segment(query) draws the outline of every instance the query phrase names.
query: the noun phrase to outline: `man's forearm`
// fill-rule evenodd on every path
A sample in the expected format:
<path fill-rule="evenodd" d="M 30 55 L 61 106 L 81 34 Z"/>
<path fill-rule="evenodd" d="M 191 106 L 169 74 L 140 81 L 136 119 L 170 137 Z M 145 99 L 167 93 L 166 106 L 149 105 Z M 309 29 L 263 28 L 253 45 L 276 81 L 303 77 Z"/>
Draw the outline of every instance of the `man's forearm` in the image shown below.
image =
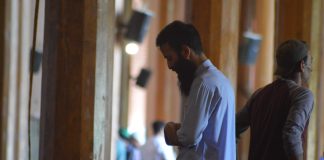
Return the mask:
<path fill-rule="evenodd" d="M 179 142 L 177 134 L 177 130 L 179 129 L 181 125 L 179 123 L 169 122 L 168 122 L 165 127 L 164 129 L 164 133 L 166 144 L 176 146 L 181 146 L 183 145 Z"/>

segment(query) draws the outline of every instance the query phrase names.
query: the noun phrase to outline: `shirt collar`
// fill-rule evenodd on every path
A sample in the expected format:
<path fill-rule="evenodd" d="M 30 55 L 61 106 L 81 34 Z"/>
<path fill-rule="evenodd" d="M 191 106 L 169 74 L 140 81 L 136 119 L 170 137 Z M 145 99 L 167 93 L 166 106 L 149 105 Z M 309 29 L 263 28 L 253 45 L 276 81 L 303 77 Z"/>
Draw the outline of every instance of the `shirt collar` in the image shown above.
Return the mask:
<path fill-rule="evenodd" d="M 213 66 L 213 65 L 209 59 L 205 60 L 202 64 L 201 63 L 195 72 L 195 76 L 199 75 L 210 67 Z"/>
<path fill-rule="evenodd" d="M 277 79 L 280 80 L 286 81 L 292 83 L 296 84 L 297 86 L 297 83 L 293 80 L 281 77 L 282 76 L 278 76 Z"/>

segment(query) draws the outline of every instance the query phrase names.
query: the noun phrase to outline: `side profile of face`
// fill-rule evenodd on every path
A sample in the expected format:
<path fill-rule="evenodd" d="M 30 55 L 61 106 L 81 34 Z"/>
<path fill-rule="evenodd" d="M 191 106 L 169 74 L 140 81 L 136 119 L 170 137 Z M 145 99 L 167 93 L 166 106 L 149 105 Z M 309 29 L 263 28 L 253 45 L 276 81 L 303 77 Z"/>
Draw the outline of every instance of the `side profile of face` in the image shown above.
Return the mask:
<path fill-rule="evenodd" d="M 306 64 L 305 62 L 302 68 L 301 77 L 303 82 L 307 84 L 308 84 L 311 74 L 312 70 L 312 57 L 310 54 L 307 55 L 307 59 Z"/>
<path fill-rule="evenodd" d="M 194 79 L 194 75 L 197 67 L 196 67 L 194 63 L 188 59 L 184 58 L 181 53 L 177 53 L 170 45 L 166 43 L 161 46 L 160 47 L 161 53 L 162 51 L 163 56 L 167 62 L 168 68 L 173 71 L 177 73 L 179 82 L 180 82 L 180 89 L 182 93 L 188 96 L 189 94 L 191 85 Z"/>

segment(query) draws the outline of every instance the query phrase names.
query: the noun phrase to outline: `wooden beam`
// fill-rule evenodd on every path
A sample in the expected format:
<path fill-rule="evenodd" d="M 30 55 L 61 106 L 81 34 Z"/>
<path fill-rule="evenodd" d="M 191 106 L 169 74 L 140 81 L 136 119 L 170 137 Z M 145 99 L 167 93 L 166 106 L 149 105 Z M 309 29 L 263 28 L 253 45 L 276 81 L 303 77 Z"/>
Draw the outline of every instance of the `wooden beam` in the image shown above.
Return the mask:
<path fill-rule="evenodd" d="M 239 12 L 240 0 L 203 0 L 205 1 L 197 0 L 192 0 L 192 22 L 197 28 L 201 36 L 204 50 L 206 54 L 211 60 L 230 80 L 235 90 L 236 88 L 237 66 L 237 62 L 239 23 Z"/>
<path fill-rule="evenodd" d="M 93 134 L 95 83 L 96 53 L 97 27 L 97 1 L 87 0 L 69 0 L 71 1 L 59 0 L 55 1 L 47 0 L 45 4 L 45 25 L 44 46 L 43 65 L 41 115 L 40 138 L 40 160 L 69 159 L 93 159 Z"/>

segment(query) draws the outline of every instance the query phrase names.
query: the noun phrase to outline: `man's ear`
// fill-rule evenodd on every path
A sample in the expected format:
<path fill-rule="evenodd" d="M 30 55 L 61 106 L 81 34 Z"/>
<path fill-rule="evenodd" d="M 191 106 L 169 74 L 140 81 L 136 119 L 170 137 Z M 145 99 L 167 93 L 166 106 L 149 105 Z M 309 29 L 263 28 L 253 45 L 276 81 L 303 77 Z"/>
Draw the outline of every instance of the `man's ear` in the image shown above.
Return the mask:
<path fill-rule="evenodd" d="M 299 64 L 298 71 L 303 72 L 305 71 L 306 67 L 306 65 L 304 61 L 302 59 L 301 62 Z"/>
<path fill-rule="evenodd" d="M 188 59 L 186 60 L 190 59 L 191 54 L 191 50 L 188 46 L 184 45 L 182 47 L 182 56 L 186 59 Z"/>

